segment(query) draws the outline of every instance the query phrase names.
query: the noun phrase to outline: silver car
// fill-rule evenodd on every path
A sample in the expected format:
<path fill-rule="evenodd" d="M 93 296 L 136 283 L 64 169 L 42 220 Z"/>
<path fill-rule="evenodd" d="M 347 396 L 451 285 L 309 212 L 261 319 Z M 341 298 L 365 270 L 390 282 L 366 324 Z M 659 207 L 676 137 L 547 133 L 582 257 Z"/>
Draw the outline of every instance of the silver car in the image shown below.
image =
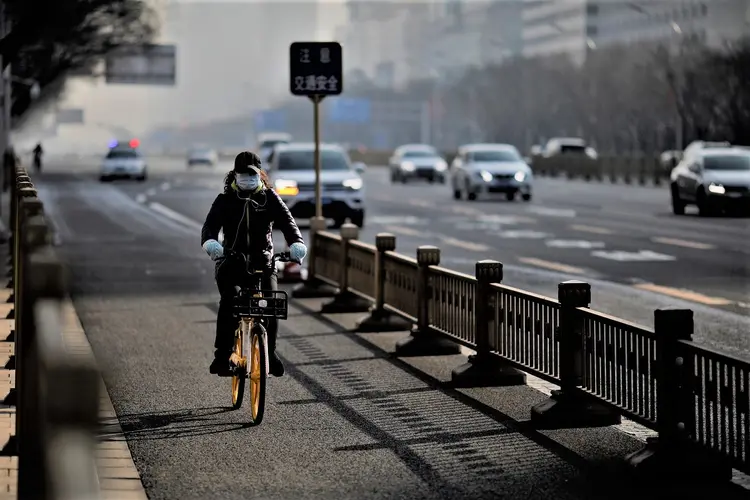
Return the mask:
<path fill-rule="evenodd" d="M 473 144 L 460 147 L 451 167 L 453 173 L 451 181 L 455 200 L 461 199 L 465 196 L 467 200 L 475 200 L 481 197 L 491 198 L 503 196 L 512 202 L 519 193 L 524 201 L 530 201 L 532 197 L 533 176 L 531 169 L 514 146 L 507 144 Z"/>
<path fill-rule="evenodd" d="M 389 161 L 391 183 L 397 182 L 406 183 L 411 180 L 418 179 L 424 179 L 431 183 L 436 181 L 441 184 L 445 184 L 447 169 L 448 165 L 433 146 L 417 144 L 411 144 L 398 147 Z"/>
<path fill-rule="evenodd" d="M 340 226 L 348 217 L 355 226 L 364 226 L 365 208 L 365 192 L 363 179 L 360 174 L 365 170 L 364 164 L 351 162 L 346 151 L 339 146 L 323 144 L 321 148 L 321 173 L 323 216 L 334 221 L 335 226 Z M 266 170 L 275 190 L 287 205 L 295 219 L 311 219 L 315 214 L 315 189 L 314 144 L 304 143 L 292 143 L 288 144 L 277 144 L 271 153 Z"/>
<path fill-rule="evenodd" d="M 747 211 L 750 207 L 750 151 L 742 148 L 730 147 L 722 148 L 698 149 L 686 155 L 683 159 L 672 171 L 670 184 L 673 213 L 677 215 L 684 215 L 686 205 L 691 204 L 697 205 L 700 215 L 711 215 L 726 209 L 737 208 Z"/>

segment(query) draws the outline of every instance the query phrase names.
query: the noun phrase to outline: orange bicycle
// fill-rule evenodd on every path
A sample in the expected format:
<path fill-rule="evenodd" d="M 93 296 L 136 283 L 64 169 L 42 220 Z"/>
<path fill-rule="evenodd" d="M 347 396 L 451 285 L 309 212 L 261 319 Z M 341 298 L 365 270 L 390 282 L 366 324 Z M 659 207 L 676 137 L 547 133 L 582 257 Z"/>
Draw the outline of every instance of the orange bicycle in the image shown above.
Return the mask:
<path fill-rule="evenodd" d="M 233 352 L 230 359 L 233 369 L 231 380 L 232 396 L 232 407 L 239 410 L 243 403 L 246 381 L 250 379 L 251 416 L 254 424 L 261 424 L 264 414 L 266 389 L 269 372 L 268 339 L 264 318 L 288 319 L 288 294 L 283 290 L 262 290 L 262 278 L 270 272 L 264 261 L 262 266 L 254 266 L 246 254 L 225 248 L 225 258 L 240 258 L 245 262 L 247 271 L 251 277 L 249 286 L 237 286 L 233 309 L 234 316 L 238 319 L 238 326 L 235 331 Z M 296 262 L 291 259 L 289 252 L 282 252 L 273 255 L 272 263 L 275 270 L 276 262 Z"/>

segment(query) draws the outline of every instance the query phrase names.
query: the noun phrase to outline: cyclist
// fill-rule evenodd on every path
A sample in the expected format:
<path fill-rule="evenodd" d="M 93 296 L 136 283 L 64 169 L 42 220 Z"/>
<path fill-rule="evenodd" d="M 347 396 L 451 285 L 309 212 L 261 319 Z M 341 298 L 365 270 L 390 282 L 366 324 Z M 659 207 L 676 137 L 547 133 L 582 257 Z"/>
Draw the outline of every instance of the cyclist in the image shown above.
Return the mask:
<path fill-rule="evenodd" d="M 36 171 L 40 171 L 42 167 L 42 161 L 43 149 L 41 143 L 38 143 L 33 150 L 34 160 L 34 164 Z"/>
<path fill-rule="evenodd" d="M 225 259 L 222 245 L 218 240 L 220 229 L 224 234 L 224 244 L 230 248 L 247 255 L 253 263 L 263 262 L 269 269 L 263 280 L 263 289 L 273 290 L 277 289 L 277 278 L 273 260 L 273 227 L 280 229 L 289 247 L 291 259 L 301 262 L 308 252 L 297 225 L 288 208 L 271 186 L 267 175 L 261 170 L 261 158 L 253 152 L 242 152 L 236 156 L 233 169 L 226 174 L 223 192 L 216 197 L 207 215 L 202 229 L 201 240 L 202 247 L 216 263 L 215 277 L 221 297 L 217 316 L 214 359 L 209 368 L 210 373 L 222 376 L 231 376 L 230 357 L 232 353 L 236 323 L 232 313 L 232 302 L 235 296 L 235 286 L 241 286 L 248 276 L 243 262 L 236 259 Z M 269 370 L 271 375 L 279 377 L 284 374 L 284 366 L 275 352 L 279 320 L 269 317 L 266 323 L 268 336 Z"/>

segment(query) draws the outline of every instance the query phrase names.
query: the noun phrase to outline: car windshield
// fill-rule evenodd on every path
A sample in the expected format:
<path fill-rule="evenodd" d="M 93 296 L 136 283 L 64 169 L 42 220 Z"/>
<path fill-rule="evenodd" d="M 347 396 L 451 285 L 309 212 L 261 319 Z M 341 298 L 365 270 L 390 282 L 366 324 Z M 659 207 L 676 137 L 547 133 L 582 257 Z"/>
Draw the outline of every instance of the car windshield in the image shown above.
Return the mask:
<path fill-rule="evenodd" d="M 433 158 L 437 156 L 434 151 L 424 150 L 417 151 L 407 151 L 402 154 L 402 158 Z"/>
<path fill-rule="evenodd" d="M 470 161 L 475 162 L 516 162 L 521 160 L 518 154 L 510 150 L 496 150 L 494 151 L 478 151 L 470 153 Z"/>
<path fill-rule="evenodd" d="M 110 150 L 105 158 L 110 159 L 128 159 L 137 158 L 140 156 L 136 150 Z"/>
<path fill-rule="evenodd" d="M 750 155 L 732 155 L 720 156 L 708 156 L 704 157 L 704 167 L 706 170 L 717 171 L 750 171 Z"/>
<path fill-rule="evenodd" d="M 314 150 L 302 150 L 300 151 L 285 151 L 280 154 L 278 161 L 278 170 L 314 170 Z M 350 166 L 346 158 L 341 152 L 328 150 L 324 150 L 320 152 L 321 156 L 321 170 L 349 170 Z"/>
<path fill-rule="evenodd" d="M 288 144 L 289 142 L 290 141 L 282 140 L 266 140 L 261 143 L 260 148 L 263 149 L 269 149 L 274 147 L 275 145 L 280 144 Z"/>
<path fill-rule="evenodd" d="M 582 145 L 568 144 L 562 144 L 560 149 L 561 153 L 585 153 L 586 151 L 586 147 Z"/>

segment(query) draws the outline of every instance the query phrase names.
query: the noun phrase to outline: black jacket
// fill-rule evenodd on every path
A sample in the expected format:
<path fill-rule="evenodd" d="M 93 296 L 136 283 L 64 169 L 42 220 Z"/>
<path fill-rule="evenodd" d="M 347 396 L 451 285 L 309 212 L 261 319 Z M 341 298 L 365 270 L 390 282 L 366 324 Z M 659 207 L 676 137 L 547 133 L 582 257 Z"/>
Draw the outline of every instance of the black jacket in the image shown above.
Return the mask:
<path fill-rule="evenodd" d="M 267 265 L 271 266 L 271 256 L 273 249 L 273 228 L 275 227 L 282 232 L 288 245 L 298 242 L 303 244 L 303 238 L 291 213 L 276 192 L 271 189 L 265 189 L 252 195 L 253 203 L 245 197 L 241 197 L 236 190 L 230 188 L 217 196 L 211 207 L 203 226 L 201 236 L 201 246 L 209 239 L 218 240 L 219 231 L 223 229 L 224 237 L 223 246 L 251 255 L 251 259 L 258 259 L 265 255 Z"/>

